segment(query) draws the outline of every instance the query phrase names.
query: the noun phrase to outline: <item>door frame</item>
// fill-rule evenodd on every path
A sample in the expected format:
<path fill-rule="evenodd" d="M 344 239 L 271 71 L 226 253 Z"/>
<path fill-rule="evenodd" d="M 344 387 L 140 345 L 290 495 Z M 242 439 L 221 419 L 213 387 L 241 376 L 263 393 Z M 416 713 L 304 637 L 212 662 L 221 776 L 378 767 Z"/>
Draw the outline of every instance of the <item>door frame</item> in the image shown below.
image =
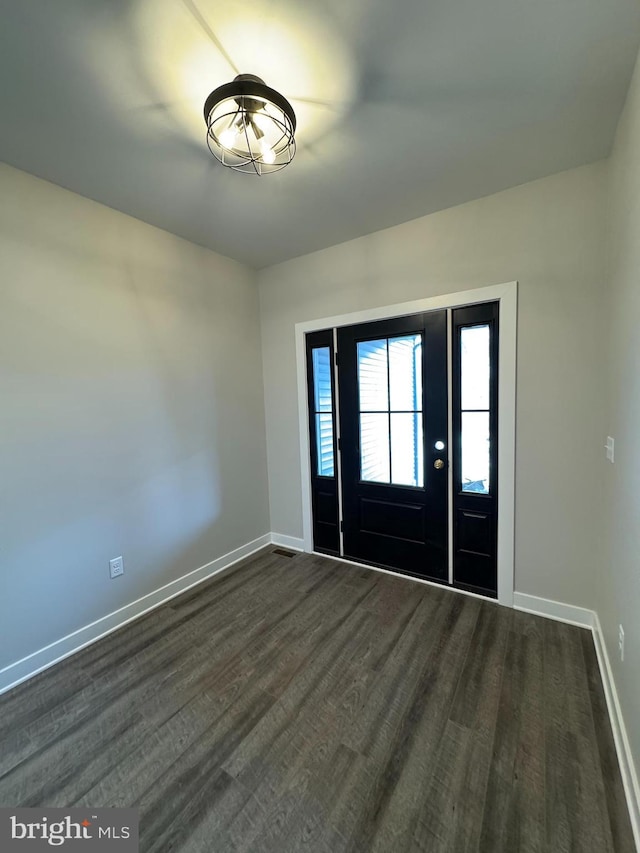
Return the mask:
<path fill-rule="evenodd" d="M 497 598 L 499 604 L 512 607 L 514 592 L 515 492 L 516 364 L 517 340 L 517 281 L 479 288 L 297 323 L 295 329 L 303 523 L 303 546 L 305 552 L 313 553 L 309 436 L 305 335 L 309 332 L 352 325 L 429 311 L 439 310 L 495 301 L 499 303 L 500 340 L 498 366 L 498 483 Z M 417 582 L 443 586 L 427 580 L 413 579 Z M 463 594 L 474 595 L 461 590 L 455 590 Z"/>

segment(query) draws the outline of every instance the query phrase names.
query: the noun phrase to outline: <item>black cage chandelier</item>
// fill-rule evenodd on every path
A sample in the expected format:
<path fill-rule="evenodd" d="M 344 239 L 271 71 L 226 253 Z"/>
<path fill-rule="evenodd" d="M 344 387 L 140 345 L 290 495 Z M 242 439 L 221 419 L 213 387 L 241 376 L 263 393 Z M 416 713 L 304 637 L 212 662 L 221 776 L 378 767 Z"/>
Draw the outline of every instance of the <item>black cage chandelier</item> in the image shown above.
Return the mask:
<path fill-rule="evenodd" d="M 204 116 L 207 127 L 207 143 L 211 152 L 222 164 L 240 172 L 261 175 L 280 170 L 289 164 L 295 155 L 296 145 L 294 135 L 296 127 L 296 117 L 290 103 L 277 91 L 267 86 L 261 78 L 250 74 L 240 74 L 230 83 L 218 87 L 207 97 L 204 108 Z"/>

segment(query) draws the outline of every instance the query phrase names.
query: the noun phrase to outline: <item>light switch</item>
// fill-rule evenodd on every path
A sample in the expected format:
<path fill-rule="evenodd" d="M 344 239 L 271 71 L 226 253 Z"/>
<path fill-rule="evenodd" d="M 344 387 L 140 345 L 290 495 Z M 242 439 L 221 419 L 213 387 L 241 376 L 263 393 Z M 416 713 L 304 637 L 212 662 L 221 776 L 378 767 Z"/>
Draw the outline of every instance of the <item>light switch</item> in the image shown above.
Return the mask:
<path fill-rule="evenodd" d="M 605 446 L 606 452 L 606 457 L 610 462 L 614 463 L 614 437 L 608 436 Z"/>

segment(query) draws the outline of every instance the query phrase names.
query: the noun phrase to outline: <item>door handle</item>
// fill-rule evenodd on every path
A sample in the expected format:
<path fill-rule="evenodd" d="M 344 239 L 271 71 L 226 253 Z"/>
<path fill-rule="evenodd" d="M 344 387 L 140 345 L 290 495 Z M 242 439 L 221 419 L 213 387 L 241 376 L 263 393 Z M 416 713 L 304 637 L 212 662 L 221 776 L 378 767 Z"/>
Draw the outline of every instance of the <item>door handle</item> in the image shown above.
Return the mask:
<path fill-rule="evenodd" d="M 436 459 L 434 462 L 434 467 L 436 470 L 440 470 L 444 468 L 445 464 L 444 460 L 440 459 Z"/>

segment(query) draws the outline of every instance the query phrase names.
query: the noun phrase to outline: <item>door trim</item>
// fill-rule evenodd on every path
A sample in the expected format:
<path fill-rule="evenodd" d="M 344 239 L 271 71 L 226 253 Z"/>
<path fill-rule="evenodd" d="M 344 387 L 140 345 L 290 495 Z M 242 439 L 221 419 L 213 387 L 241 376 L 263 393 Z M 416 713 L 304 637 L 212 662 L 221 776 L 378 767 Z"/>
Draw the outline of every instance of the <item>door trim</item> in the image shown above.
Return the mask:
<path fill-rule="evenodd" d="M 517 329 L 517 297 L 518 283 L 514 281 L 470 290 L 298 323 L 295 328 L 302 498 L 304 552 L 313 553 L 309 439 L 305 337 L 306 333 L 323 329 L 352 325 L 417 313 L 446 309 L 493 301 L 499 302 L 500 340 L 498 373 L 499 379 L 499 400 L 498 423 L 499 436 L 498 459 L 498 539 L 497 552 L 498 602 L 505 606 L 513 607 L 514 585 L 515 479 L 516 359 Z"/>
<path fill-rule="evenodd" d="M 447 312 L 447 448 L 449 463 L 447 472 L 448 490 L 447 496 L 448 510 L 448 585 L 452 587 L 454 578 L 454 533 L 453 529 L 454 519 L 453 467 L 452 463 L 453 459 L 453 365 L 453 330 L 452 309 L 448 307 Z"/>

